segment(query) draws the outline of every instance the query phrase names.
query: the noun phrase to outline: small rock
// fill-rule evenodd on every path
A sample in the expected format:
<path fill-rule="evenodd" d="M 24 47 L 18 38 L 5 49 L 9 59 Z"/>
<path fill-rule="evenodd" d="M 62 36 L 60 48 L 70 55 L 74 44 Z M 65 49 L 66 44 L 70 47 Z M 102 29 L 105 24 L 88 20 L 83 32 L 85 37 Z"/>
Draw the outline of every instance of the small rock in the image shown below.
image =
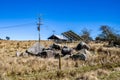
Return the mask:
<path fill-rule="evenodd" d="M 17 57 L 21 56 L 21 53 L 17 51 L 16 54 Z"/>

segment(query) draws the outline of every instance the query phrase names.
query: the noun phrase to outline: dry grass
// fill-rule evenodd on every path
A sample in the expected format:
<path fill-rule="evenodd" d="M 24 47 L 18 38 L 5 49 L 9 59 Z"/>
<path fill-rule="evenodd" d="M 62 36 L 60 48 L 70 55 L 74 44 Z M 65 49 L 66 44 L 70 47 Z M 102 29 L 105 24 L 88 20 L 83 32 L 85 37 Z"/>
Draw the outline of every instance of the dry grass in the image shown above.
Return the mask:
<path fill-rule="evenodd" d="M 88 44 L 91 46 L 92 59 L 91 57 L 88 61 L 84 61 L 78 60 L 80 61 L 74 61 L 70 59 L 66 60 L 65 61 L 62 57 L 62 70 L 59 70 L 58 67 L 58 59 L 55 59 L 51 58 L 45 59 L 38 57 L 33 56 L 23 57 L 25 56 L 17 57 L 15 55 L 16 51 L 24 52 L 24 51 L 35 43 L 35 41 L 0 41 L 0 80 L 119 80 L 120 78 L 120 48 L 114 48 L 116 47 L 110 48 L 108 48 L 103 45 L 106 45 L 108 43 L 96 43 L 92 42 Z M 41 45 L 42 44 L 47 47 L 53 43 L 54 42 L 46 41 L 41 41 Z M 75 47 L 78 43 L 77 41 L 76 43 L 72 43 L 62 44 L 60 45 L 66 45 L 70 47 Z"/>

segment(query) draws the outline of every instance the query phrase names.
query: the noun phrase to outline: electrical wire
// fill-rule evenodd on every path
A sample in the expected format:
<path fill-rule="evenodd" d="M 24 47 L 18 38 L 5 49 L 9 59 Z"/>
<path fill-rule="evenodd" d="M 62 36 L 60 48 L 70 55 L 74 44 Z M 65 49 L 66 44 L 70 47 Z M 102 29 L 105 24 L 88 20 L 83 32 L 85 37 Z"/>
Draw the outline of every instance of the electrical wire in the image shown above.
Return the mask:
<path fill-rule="evenodd" d="M 26 25 L 34 24 L 33 21 L 32 23 L 28 23 L 15 25 L 11 26 L 0 27 L 0 29 L 5 29 L 10 28 L 23 27 Z"/>

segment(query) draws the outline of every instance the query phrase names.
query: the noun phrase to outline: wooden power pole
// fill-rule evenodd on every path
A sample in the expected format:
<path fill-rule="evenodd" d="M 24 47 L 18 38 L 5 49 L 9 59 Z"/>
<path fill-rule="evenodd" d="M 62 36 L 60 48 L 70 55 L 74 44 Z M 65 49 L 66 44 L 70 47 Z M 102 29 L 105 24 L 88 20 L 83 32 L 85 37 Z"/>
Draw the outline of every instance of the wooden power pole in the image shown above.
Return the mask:
<path fill-rule="evenodd" d="M 42 25 L 41 22 L 41 17 L 39 17 L 38 20 L 37 27 L 38 25 L 37 30 L 38 28 L 38 32 L 39 40 L 38 38 L 39 42 L 39 52 L 40 50 L 40 42 L 41 38 L 40 37 L 40 26 Z"/>

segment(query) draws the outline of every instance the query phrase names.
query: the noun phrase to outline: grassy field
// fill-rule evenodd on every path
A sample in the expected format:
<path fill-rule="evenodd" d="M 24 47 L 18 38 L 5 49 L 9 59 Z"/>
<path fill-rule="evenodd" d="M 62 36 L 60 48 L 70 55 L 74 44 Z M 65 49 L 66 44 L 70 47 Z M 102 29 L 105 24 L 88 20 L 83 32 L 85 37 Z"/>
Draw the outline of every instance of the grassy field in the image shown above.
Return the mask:
<path fill-rule="evenodd" d="M 89 44 L 91 48 L 90 50 L 92 55 L 92 56 L 89 60 L 85 61 L 80 60 L 76 61 L 74 61 L 70 59 L 66 60 L 63 57 L 62 60 L 62 68 L 63 69 L 59 70 L 58 65 L 58 59 L 50 58 L 43 59 L 43 58 L 32 56 L 23 56 L 17 57 L 16 55 L 16 51 L 18 51 L 22 53 L 27 49 L 33 45 L 36 41 L 0 41 L 0 80 L 120 80 L 120 48 L 110 47 L 106 47 L 107 43 L 100 43 L 90 42 Z M 47 47 L 53 43 L 54 42 L 48 41 L 41 41 L 41 44 Z M 79 43 L 77 42 L 76 43 L 72 43 L 60 44 L 63 45 L 61 46 L 66 45 L 70 47 L 74 47 Z"/>

